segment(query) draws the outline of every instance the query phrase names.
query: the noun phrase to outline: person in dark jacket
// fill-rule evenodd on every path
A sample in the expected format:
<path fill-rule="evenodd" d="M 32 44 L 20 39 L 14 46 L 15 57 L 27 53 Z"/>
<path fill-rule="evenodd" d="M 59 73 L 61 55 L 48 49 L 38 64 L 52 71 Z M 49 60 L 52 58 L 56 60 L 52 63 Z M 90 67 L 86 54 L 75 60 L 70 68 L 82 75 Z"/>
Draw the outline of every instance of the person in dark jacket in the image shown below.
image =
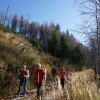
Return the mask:
<path fill-rule="evenodd" d="M 57 73 L 57 71 L 54 65 L 51 71 L 53 77 L 55 78 L 55 77 Z"/>

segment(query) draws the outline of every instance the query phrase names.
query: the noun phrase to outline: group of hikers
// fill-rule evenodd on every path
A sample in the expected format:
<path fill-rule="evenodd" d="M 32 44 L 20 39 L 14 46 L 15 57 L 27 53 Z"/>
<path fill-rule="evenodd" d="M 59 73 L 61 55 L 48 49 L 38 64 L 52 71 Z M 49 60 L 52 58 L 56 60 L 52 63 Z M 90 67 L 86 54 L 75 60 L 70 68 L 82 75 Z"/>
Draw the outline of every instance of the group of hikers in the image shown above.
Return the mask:
<path fill-rule="evenodd" d="M 46 69 L 44 69 L 42 68 L 40 63 L 38 63 L 36 67 L 36 69 L 33 73 L 33 80 L 35 81 L 37 88 L 37 98 L 40 100 L 41 100 L 40 97 L 41 99 L 42 91 L 42 86 L 43 84 L 46 85 Z M 22 90 L 22 85 L 24 85 L 24 96 L 26 96 L 27 91 L 28 93 L 27 86 L 29 75 L 29 70 L 26 69 L 26 65 L 24 65 L 23 64 L 22 69 L 19 74 L 20 76 L 19 88 L 17 94 L 19 96 L 20 96 L 21 88 Z M 65 78 L 68 74 L 66 72 L 64 68 L 63 67 L 60 73 L 59 73 L 61 81 L 62 89 L 64 89 L 64 84 Z M 54 78 L 55 78 L 57 74 L 57 71 L 54 65 L 51 71 L 53 79 Z"/>

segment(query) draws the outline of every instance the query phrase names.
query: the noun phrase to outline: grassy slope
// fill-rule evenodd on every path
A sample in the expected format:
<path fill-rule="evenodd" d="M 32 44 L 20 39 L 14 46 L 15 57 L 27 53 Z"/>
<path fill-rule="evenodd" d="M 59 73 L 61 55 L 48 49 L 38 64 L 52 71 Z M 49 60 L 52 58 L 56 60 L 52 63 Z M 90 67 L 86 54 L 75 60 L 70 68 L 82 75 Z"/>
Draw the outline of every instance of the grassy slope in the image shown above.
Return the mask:
<path fill-rule="evenodd" d="M 37 50 L 23 37 L 22 36 L 11 33 L 5 33 L 1 31 L 0 32 L 0 81 L 0 91 L 2 90 L 2 92 L 0 92 L 0 99 L 1 98 L 7 95 L 11 95 L 13 93 L 11 92 L 13 89 L 14 94 L 16 91 L 16 86 L 18 82 L 16 81 L 15 77 L 22 64 L 27 64 L 27 66 L 31 73 L 32 73 L 35 68 L 35 64 L 38 62 L 42 63 L 42 66 L 47 68 L 48 73 L 50 73 L 52 63 L 56 60 L 55 59 L 49 55 L 47 55 L 43 53 L 39 53 L 38 50 Z M 64 98 L 67 98 L 66 100 L 68 99 L 68 94 L 69 96 L 70 94 L 69 98 L 72 98 L 73 96 L 73 100 L 83 100 L 84 97 L 84 100 L 99 100 L 98 97 L 96 90 L 97 90 L 96 84 L 95 84 L 93 80 L 94 76 L 94 73 L 90 70 L 87 71 L 74 73 L 71 76 L 71 80 L 75 83 L 70 86 L 72 87 L 68 87 L 70 90 L 67 89 L 67 91 L 64 95 Z M 12 78 L 12 74 L 9 73 L 6 79 L 6 74 L 7 70 L 15 73 L 13 73 L 14 76 Z M 22 50 L 24 47 L 27 51 L 28 52 L 23 52 Z M 70 91 L 72 91 L 71 94 L 70 93 Z M 9 80 L 10 80 L 12 81 L 8 81 Z M 12 82 L 13 79 L 13 84 Z M 8 82 L 9 84 L 7 85 Z M 9 93 L 7 92 L 9 91 Z M 9 67 L 11 68 L 8 68 Z M 11 82 L 11 85 L 10 83 Z"/>
<path fill-rule="evenodd" d="M 35 68 L 36 64 L 37 63 L 39 62 L 43 65 L 41 66 L 46 68 L 48 73 L 50 73 L 52 63 L 56 60 L 55 59 L 49 55 L 47 55 L 44 53 L 37 52 L 39 51 L 29 43 L 25 38 L 20 35 L 12 33 L 5 33 L 2 31 L 0 31 L 0 81 L 1 79 L 0 84 L 0 98 L 1 98 L 7 95 L 11 95 L 12 93 L 16 93 L 16 92 L 18 88 L 19 87 L 15 85 L 18 85 L 18 81 L 16 80 L 16 76 L 19 71 L 21 68 L 22 64 L 26 64 L 28 69 L 30 70 L 30 72 L 31 76 L 29 82 L 29 86 L 27 87 L 32 88 L 33 83 L 32 85 L 31 81 L 32 75 L 32 74 Z M 23 52 L 24 47 L 27 51 L 25 52 Z M 7 92 L 10 91 L 12 92 Z"/>
<path fill-rule="evenodd" d="M 19 66 L 20 68 L 21 64 L 28 64 L 28 68 L 29 66 L 33 66 L 35 63 L 40 62 L 41 62 L 44 67 L 47 66 L 49 68 L 50 65 L 49 66 L 48 63 L 49 62 L 49 64 L 53 64 L 51 63 L 49 59 L 50 59 L 46 54 L 42 53 L 41 54 L 37 51 L 39 50 L 34 49 L 34 47 L 32 47 L 32 45 L 23 37 L 22 36 L 11 33 L 5 33 L 1 31 L 0 32 L 0 68 L 2 69 L 6 69 L 9 63 L 10 64 L 11 64 L 15 66 L 14 63 L 17 64 L 17 68 Z M 23 52 L 23 49 L 26 49 L 27 51 L 28 52 Z M 48 59 L 49 61 L 47 63 L 47 65 L 45 59 Z"/>

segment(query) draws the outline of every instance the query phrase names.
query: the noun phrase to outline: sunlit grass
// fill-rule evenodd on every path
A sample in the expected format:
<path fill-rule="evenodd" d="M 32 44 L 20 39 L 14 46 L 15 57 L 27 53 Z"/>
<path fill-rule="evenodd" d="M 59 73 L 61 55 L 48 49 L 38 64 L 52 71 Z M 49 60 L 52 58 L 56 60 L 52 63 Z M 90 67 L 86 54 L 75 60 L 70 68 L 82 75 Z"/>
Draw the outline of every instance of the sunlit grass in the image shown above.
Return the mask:
<path fill-rule="evenodd" d="M 16 34 L 7 32 L 4 32 L 0 30 L 0 77 L 1 75 L 0 80 L 3 80 L 1 81 L 3 82 L 0 81 L 0 99 L 4 97 L 9 96 L 13 94 L 17 94 L 16 93 L 18 89 L 19 81 L 17 81 L 16 77 L 20 70 L 22 65 L 25 64 L 30 71 L 30 78 L 28 84 L 28 88 L 29 90 L 33 88 L 34 87 L 33 78 L 33 73 L 36 67 L 36 63 L 41 63 L 41 64 L 44 69 L 45 67 L 47 71 L 47 75 L 49 76 L 51 69 L 51 67 L 53 63 L 55 60 L 56 59 L 49 54 L 46 54 L 42 52 L 41 52 L 36 48 L 28 41 L 22 36 L 20 34 Z M 5 79 L 5 76 L 9 74 L 10 73 L 14 75 L 12 75 L 13 77 L 13 82 L 10 82 L 12 83 L 11 86 L 9 82 L 9 84 L 7 84 L 8 80 L 9 79 Z M 23 48 L 27 50 L 26 52 L 23 52 Z M 1 89 L 1 86 L 2 88 L 4 84 L 5 85 L 4 88 Z M 49 77 L 48 80 L 50 80 Z"/>
<path fill-rule="evenodd" d="M 94 79 L 94 74 L 93 70 L 88 70 L 84 71 L 75 73 L 72 73 L 70 77 L 71 82 L 67 83 L 67 86 L 63 94 L 62 100 L 100 100 L 99 94 L 97 92 L 97 86 L 93 79 Z"/>

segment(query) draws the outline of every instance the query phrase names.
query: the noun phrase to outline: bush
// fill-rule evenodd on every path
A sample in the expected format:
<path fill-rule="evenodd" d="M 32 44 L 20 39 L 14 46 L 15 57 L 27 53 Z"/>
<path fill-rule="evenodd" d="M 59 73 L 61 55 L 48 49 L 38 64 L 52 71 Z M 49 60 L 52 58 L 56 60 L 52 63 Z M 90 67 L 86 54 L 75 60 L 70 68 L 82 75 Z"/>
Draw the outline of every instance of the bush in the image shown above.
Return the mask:
<path fill-rule="evenodd" d="M 8 29 L 10 28 L 4 27 L 4 26 L 0 24 L 0 30 L 3 30 L 1 31 L 12 33 L 12 30 Z"/>
<path fill-rule="evenodd" d="M 12 73 L 6 74 L 8 73 L 4 73 L 4 75 L 0 75 L 0 81 L 1 79 L 0 84 L 0 92 L 1 90 L 0 95 L 0 99 L 5 97 L 6 96 L 12 95 L 12 92 L 13 94 L 16 90 L 16 87 L 17 83 L 15 79 L 13 74 Z"/>

